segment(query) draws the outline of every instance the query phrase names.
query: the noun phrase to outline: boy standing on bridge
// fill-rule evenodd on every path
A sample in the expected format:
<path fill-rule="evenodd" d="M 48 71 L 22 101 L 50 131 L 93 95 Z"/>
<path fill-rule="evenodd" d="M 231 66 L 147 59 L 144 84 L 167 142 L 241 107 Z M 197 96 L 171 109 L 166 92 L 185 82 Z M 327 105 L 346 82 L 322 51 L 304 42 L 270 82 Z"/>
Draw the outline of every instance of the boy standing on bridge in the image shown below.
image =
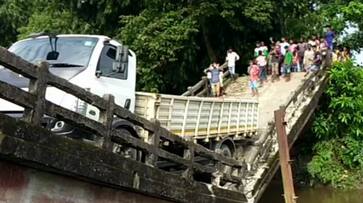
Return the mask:
<path fill-rule="evenodd" d="M 252 66 L 251 64 L 249 72 L 250 76 L 250 79 L 249 84 L 251 89 L 252 95 L 253 96 L 258 96 L 258 84 L 260 72 L 260 68 L 257 65 L 256 61 L 255 59 L 252 63 Z"/>

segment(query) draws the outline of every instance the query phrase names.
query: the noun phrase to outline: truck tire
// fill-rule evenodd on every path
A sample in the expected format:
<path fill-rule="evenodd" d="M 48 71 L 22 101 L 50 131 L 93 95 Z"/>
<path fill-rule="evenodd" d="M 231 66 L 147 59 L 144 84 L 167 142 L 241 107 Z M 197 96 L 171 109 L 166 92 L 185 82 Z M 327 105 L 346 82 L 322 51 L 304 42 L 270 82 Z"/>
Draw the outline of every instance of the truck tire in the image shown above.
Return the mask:
<path fill-rule="evenodd" d="M 233 154 L 232 151 L 227 144 L 222 144 L 220 148 L 221 152 L 221 154 L 225 156 L 226 157 L 232 158 Z"/>
<path fill-rule="evenodd" d="M 131 160 L 141 161 L 142 159 L 142 152 L 132 147 L 126 146 L 127 145 L 117 144 L 115 143 L 113 146 L 113 152 L 123 156 L 123 157 L 133 159 Z M 129 130 L 121 126 L 116 128 L 118 130 L 124 135 L 130 136 L 134 136 L 135 137 Z"/>
<path fill-rule="evenodd" d="M 214 144 L 213 148 L 216 152 L 221 154 L 227 157 L 232 158 L 234 157 L 235 151 L 236 151 L 234 142 L 233 140 L 229 138 L 224 138 L 226 139 L 221 140 L 218 142 Z"/>

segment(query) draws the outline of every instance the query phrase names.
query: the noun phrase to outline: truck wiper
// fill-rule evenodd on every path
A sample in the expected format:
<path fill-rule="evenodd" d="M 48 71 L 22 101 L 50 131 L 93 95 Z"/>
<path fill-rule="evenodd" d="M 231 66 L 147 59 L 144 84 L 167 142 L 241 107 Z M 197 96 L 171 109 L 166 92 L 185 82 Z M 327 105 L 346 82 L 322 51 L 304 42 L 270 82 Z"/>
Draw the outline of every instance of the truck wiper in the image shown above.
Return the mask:
<path fill-rule="evenodd" d="M 50 66 L 53 67 L 85 67 L 82 65 L 78 64 L 64 63 L 50 63 Z"/>

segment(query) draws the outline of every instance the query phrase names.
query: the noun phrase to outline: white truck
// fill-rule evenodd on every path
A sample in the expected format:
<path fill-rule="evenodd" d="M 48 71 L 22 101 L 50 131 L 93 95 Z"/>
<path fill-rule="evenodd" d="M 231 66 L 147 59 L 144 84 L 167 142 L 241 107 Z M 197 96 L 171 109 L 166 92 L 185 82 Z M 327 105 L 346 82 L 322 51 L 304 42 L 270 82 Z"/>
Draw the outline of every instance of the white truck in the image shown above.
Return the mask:
<path fill-rule="evenodd" d="M 8 50 L 28 61 L 35 63 L 46 60 L 50 66 L 50 72 L 71 82 L 97 95 L 112 94 L 117 104 L 135 113 L 148 119 L 157 119 L 166 128 L 176 134 L 192 140 L 213 149 L 219 149 L 227 156 L 232 156 L 236 149 L 236 145 L 247 136 L 251 136 L 257 131 L 258 103 L 254 100 L 190 97 L 140 92 L 135 92 L 136 78 L 136 54 L 120 43 L 105 36 L 93 35 L 59 35 L 39 34 L 13 44 Z M 48 87 L 46 94 L 47 100 L 96 120 L 98 119 L 98 112 L 96 108 L 54 87 Z M 81 132 L 64 122 L 50 118 L 44 118 L 44 124 L 56 134 L 72 136 L 84 136 Z M 0 68 L 0 80 L 10 83 L 26 90 L 29 80 L 4 68 Z M 140 132 L 130 123 L 124 120 L 119 120 L 114 123 L 115 127 L 142 139 L 147 137 L 146 133 Z M 17 117 L 21 117 L 24 109 L 4 100 L 0 100 L 0 112 Z"/>

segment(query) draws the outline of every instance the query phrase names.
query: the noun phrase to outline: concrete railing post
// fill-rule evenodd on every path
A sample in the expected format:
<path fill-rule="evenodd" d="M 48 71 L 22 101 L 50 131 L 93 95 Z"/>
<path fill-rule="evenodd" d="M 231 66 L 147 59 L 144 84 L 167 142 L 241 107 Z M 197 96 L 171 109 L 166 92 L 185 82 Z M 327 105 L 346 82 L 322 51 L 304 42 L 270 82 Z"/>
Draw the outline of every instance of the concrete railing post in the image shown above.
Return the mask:
<path fill-rule="evenodd" d="M 147 142 L 148 144 L 152 145 L 156 148 L 159 148 L 160 140 L 160 127 L 161 125 L 159 121 L 155 119 L 154 121 L 155 125 L 154 133 L 153 131 L 149 137 L 148 135 Z M 145 163 L 150 166 L 155 167 L 158 159 L 158 157 L 155 153 L 149 152 L 146 156 L 146 158 Z"/>
<path fill-rule="evenodd" d="M 106 100 L 107 104 L 107 108 L 105 110 L 101 110 L 100 113 L 99 121 L 105 126 L 106 131 L 103 135 L 102 134 L 103 138 L 102 148 L 108 150 L 108 151 L 112 151 L 113 145 L 111 141 L 111 133 L 113 129 L 112 122 L 113 124 L 113 116 L 115 105 L 114 100 L 114 96 L 109 94 L 107 94 L 102 97 Z"/>
<path fill-rule="evenodd" d="M 36 69 L 37 78 L 35 79 L 31 79 L 29 85 L 29 93 L 30 93 L 36 96 L 36 100 L 35 104 L 32 109 L 26 108 L 25 107 L 23 119 L 27 122 L 31 123 L 35 125 L 39 125 L 41 124 L 41 120 L 44 114 L 45 100 L 46 102 L 45 96 L 46 92 L 47 84 L 48 66 L 49 67 L 48 63 L 44 62 L 42 62 Z"/>
<path fill-rule="evenodd" d="M 188 160 L 189 162 L 188 168 L 183 172 L 183 177 L 189 180 L 193 180 L 193 176 L 194 170 L 193 171 L 194 157 L 194 148 L 191 144 L 190 146 L 189 144 L 188 149 L 185 149 L 184 152 L 183 158 Z"/>

